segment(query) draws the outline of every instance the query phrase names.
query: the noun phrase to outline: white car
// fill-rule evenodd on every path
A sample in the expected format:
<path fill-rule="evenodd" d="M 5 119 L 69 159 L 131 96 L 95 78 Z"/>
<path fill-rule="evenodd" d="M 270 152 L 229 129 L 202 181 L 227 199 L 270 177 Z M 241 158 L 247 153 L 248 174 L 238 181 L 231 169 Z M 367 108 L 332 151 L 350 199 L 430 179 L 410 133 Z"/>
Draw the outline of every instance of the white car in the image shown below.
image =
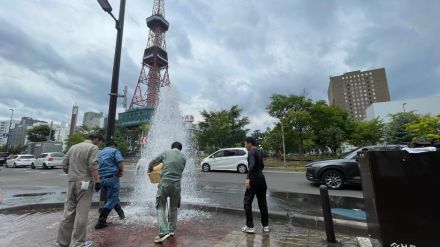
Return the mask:
<path fill-rule="evenodd" d="M 22 167 L 31 166 L 31 165 L 35 160 L 35 159 L 34 155 L 28 154 L 21 154 L 19 155 L 13 155 L 9 156 L 5 166 L 8 168 L 13 167 Z"/>
<path fill-rule="evenodd" d="M 226 149 L 222 149 L 212 154 L 208 157 L 202 160 L 201 167 L 202 171 L 207 172 L 213 170 L 220 170 L 237 171 L 240 173 L 246 173 L 248 170 L 248 164 L 247 160 L 248 154 L 247 150 L 244 148 L 228 148 Z"/>
<path fill-rule="evenodd" d="M 44 169 L 57 167 L 61 167 L 63 164 L 63 160 L 65 156 L 64 153 L 58 152 L 51 152 L 49 153 L 44 153 L 38 156 L 34 163 L 31 164 L 31 168 L 34 169 L 37 167 L 40 167 Z"/>

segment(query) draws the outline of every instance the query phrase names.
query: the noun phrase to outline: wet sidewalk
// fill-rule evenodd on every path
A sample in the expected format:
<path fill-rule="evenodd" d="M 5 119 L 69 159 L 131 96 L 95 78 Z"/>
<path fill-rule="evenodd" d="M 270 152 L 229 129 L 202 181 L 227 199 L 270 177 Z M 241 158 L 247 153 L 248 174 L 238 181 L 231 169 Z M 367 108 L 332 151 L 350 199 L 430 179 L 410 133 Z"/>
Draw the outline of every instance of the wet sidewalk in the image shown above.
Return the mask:
<path fill-rule="evenodd" d="M 171 237 L 163 244 L 154 244 L 153 240 L 157 232 L 156 220 L 153 212 L 149 212 L 141 217 L 134 210 L 127 208 L 127 220 L 120 221 L 113 212 L 109 220 L 113 224 L 107 228 L 98 231 L 93 228 L 97 218 L 96 209 L 92 209 L 89 219 L 88 239 L 94 242 L 93 246 L 114 247 L 183 246 L 211 247 L 216 246 L 222 247 L 257 246 L 281 246 L 285 247 L 296 246 L 327 246 L 324 241 L 325 233 L 316 229 L 297 227 L 286 221 L 276 220 L 271 221 L 271 233 L 263 234 L 256 217 L 255 221 L 257 229 L 257 234 L 247 234 L 239 232 L 244 220 L 244 216 L 240 216 L 221 213 L 205 212 L 186 209 L 179 212 L 178 228 L 175 237 Z M 22 211 L 14 214 L 0 215 L 0 246 L 52 246 L 55 242 L 58 224 L 62 216 L 62 211 L 33 212 L 29 211 Z M 356 246 L 355 236 L 343 235 L 336 235 L 343 247 Z"/>

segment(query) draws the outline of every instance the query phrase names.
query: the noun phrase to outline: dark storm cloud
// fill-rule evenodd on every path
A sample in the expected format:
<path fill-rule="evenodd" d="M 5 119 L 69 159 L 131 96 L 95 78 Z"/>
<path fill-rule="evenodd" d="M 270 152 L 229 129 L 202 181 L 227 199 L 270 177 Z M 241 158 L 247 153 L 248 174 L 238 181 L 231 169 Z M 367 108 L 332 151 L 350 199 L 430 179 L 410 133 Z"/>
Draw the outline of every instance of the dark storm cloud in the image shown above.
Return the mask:
<path fill-rule="evenodd" d="M 436 21 L 440 1 L 363 1 L 321 0 L 317 1 L 289 0 L 258 1 L 202 0 L 176 0 L 166 2 L 166 17 L 170 22 L 170 29 L 167 34 L 167 48 L 169 55 L 171 83 L 179 90 L 184 113 L 196 114 L 203 109 L 211 110 L 228 108 L 234 104 L 240 105 L 253 120 L 252 128 L 264 128 L 273 121 L 264 113 L 271 95 L 275 93 L 307 94 L 315 100 L 327 99 L 327 89 L 330 75 L 337 75 L 352 70 L 363 70 L 382 67 L 386 68 L 392 99 L 414 98 L 440 94 L 440 65 L 438 45 L 440 41 L 440 22 Z M 40 9 L 36 19 L 39 25 L 25 25 L 19 15 L 23 15 L 26 5 L 19 1 L 8 1 L 8 12 L 0 11 L 0 62 L 7 66 L 14 64 L 21 69 L 1 79 L 0 83 L 8 82 L 17 83 L 17 90 L 26 89 L 26 84 L 16 79 L 23 75 L 36 77 L 34 82 L 50 89 L 48 93 L 34 101 L 26 100 L 33 95 L 27 91 L 17 97 L 13 92 L 6 98 L 42 109 L 49 108 L 54 112 L 69 112 L 73 101 L 80 101 L 82 110 L 107 111 L 108 93 L 110 87 L 115 33 L 110 20 L 105 13 L 97 14 L 99 6 L 86 0 L 81 0 L 72 5 L 68 2 L 52 0 L 59 11 Z M 151 14 L 152 1 L 134 0 L 127 3 L 127 14 L 121 65 L 120 92 L 124 85 L 128 85 L 131 98 L 140 70 L 143 51 L 146 45 L 148 34 L 144 19 Z M 52 94 L 65 94 L 62 98 L 54 98 L 58 105 L 53 107 L 42 100 Z M 50 12 L 63 28 L 55 29 L 54 23 L 43 17 Z M 78 26 L 71 24 L 66 17 L 73 12 L 76 16 L 72 23 L 81 22 Z M 7 111 L 4 100 L 0 104 Z M 61 32 L 54 38 L 53 31 Z"/>

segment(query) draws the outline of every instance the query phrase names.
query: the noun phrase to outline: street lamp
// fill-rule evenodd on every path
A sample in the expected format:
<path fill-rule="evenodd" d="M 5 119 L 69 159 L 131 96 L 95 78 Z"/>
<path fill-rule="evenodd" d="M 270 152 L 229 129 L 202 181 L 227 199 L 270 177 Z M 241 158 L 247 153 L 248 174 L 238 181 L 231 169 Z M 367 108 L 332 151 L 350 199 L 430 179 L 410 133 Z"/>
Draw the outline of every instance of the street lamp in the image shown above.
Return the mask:
<path fill-rule="evenodd" d="M 108 1 L 109 0 L 98 0 L 98 2 L 103 9 L 105 11 L 110 14 L 113 19 L 115 20 L 117 32 L 115 52 L 114 59 L 111 88 L 109 104 L 108 119 L 106 133 L 106 141 L 108 142 L 112 140 L 114 135 L 116 116 L 116 111 L 118 92 L 119 77 L 120 67 L 121 53 L 123 32 L 126 0 L 120 0 L 119 19 L 118 21 L 111 12 L 112 8 Z M 101 211 L 105 203 L 106 199 L 106 193 L 103 189 L 100 192 L 100 198 L 99 207 Z"/>
<path fill-rule="evenodd" d="M 403 103 L 402 108 L 403 106 L 403 112 L 405 113 L 406 112 L 405 105 L 408 103 L 404 102 L 406 103 Z"/>
<path fill-rule="evenodd" d="M 11 112 L 11 116 L 10 121 L 7 138 L 7 151 L 9 154 L 10 146 L 10 133 L 12 122 L 14 111 L 14 109 L 9 109 Z"/>
<path fill-rule="evenodd" d="M 108 119 L 107 127 L 106 132 L 106 141 L 108 142 L 113 139 L 115 127 L 116 111 L 118 92 L 119 77 L 120 67 L 121 54 L 123 31 L 124 24 L 125 10 L 126 0 L 120 0 L 119 19 L 120 20 L 116 19 L 112 13 L 112 8 L 108 0 L 97 0 L 100 5 L 105 12 L 109 13 L 114 20 L 115 20 L 117 32 L 116 44 L 115 51 L 113 69 L 112 80 L 109 104 Z"/>

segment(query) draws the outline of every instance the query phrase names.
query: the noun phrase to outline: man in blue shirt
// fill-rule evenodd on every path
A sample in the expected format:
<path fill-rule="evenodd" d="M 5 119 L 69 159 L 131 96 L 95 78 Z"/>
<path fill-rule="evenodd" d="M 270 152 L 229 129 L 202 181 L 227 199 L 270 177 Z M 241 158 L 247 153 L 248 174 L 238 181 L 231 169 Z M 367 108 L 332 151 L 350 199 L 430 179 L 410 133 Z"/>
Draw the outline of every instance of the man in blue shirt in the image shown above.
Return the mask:
<path fill-rule="evenodd" d="M 123 175 L 124 167 L 123 162 L 123 158 L 120 152 L 117 148 L 117 144 L 113 141 L 110 141 L 107 145 L 99 154 L 99 174 L 101 182 L 101 187 L 106 190 L 107 195 L 107 199 L 105 204 L 102 210 L 101 210 L 98 222 L 95 227 L 95 229 L 99 229 L 108 226 L 106 221 L 108 216 L 112 209 L 115 209 L 121 219 L 125 219 L 125 214 L 121 207 L 119 199 L 120 179 Z"/>

